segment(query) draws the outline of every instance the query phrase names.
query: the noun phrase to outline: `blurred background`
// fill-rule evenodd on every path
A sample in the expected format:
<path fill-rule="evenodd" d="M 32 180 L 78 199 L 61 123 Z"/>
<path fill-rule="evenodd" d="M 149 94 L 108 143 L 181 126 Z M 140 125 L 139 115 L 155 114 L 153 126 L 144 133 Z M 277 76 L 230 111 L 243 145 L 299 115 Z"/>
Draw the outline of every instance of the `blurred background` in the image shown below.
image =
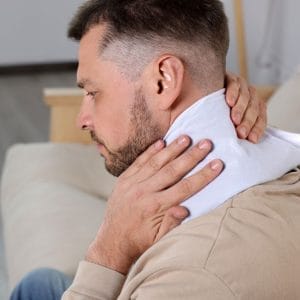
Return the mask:
<path fill-rule="evenodd" d="M 56 87 L 76 87 L 76 59 L 77 45 L 66 38 L 67 24 L 79 5 L 85 1 L 78 0 L 61 1 L 57 0 L 48 1 L 34 0 L 20 1 L 0 0 L 0 147 L 0 170 L 2 169 L 6 150 L 13 144 L 18 143 L 44 142 L 48 141 L 49 112 L 42 99 L 43 88 Z M 278 85 L 283 82 L 296 72 L 300 62 L 300 46 L 299 37 L 300 19 L 297 15 L 300 10 L 300 2 L 296 0 L 244 0 L 245 31 L 248 72 L 248 79 L 252 84 L 261 85 Z M 228 59 L 228 70 L 239 73 L 238 55 L 233 0 L 223 0 L 230 21 L 231 43 Z M 6 276 L 3 258 L 3 249 L 0 224 L 0 299 L 6 299 L 5 282 Z"/>
<path fill-rule="evenodd" d="M 84 2 L 79 0 L 59 1 L 40 1 L 36 0 L 20 1 L 0 0 L 0 121 L 0 170 L 3 164 L 3 156 L 7 147 L 15 143 L 48 141 L 49 112 L 42 100 L 42 92 L 44 87 L 66 87 L 75 86 L 76 57 L 77 45 L 66 38 L 67 25 L 79 5 Z"/>
<path fill-rule="evenodd" d="M 3 164 L 3 155 L 8 146 L 17 142 L 31 142 L 46 141 L 48 137 L 48 111 L 42 101 L 42 91 L 44 87 L 66 87 L 75 86 L 75 77 L 77 44 L 70 41 L 66 38 L 67 25 L 72 15 L 83 1 L 79 0 L 60 1 L 54 0 L 50 2 L 34 0 L 18 1 L 0 0 L 0 135 L 0 169 Z M 248 79 L 252 84 L 261 85 L 277 85 L 284 81 L 296 70 L 299 63 L 300 43 L 298 30 L 300 21 L 297 15 L 300 8 L 300 2 L 296 0 L 283 1 L 279 0 L 244 0 L 244 4 L 246 49 L 248 69 Z M 232 0 L 223 0 L 230 21 L 231 39 L 231 45 L 228 57 L 228 70 L 239 73 L 236 37 L 235 18 Z"/>

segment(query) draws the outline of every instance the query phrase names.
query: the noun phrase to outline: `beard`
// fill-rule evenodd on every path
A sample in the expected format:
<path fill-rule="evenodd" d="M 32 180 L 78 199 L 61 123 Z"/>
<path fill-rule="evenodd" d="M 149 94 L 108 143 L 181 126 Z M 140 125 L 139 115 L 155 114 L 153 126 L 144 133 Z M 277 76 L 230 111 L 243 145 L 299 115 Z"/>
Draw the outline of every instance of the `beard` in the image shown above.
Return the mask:
<path fill-rule="evenodd" d="M 121 175 L 136 159 L 141 154 L 152 144 L 163 137 L 163 133 L 161 128 L 155 121 L 147 105 L 145 97 L 140 89 L 135 94 L 135 99 L 130 111 L 131 118 L 130 123 L 130 130 L 131 134 L 124 145 L 115 151 L 111 151 L 104 145 L 96 135 L 94 131 L 91 131 L 91 135 L 92 139 L 106 148 L 109 157 L 105 157 L 105 166 L 108 172 L 117 177 Z"/>

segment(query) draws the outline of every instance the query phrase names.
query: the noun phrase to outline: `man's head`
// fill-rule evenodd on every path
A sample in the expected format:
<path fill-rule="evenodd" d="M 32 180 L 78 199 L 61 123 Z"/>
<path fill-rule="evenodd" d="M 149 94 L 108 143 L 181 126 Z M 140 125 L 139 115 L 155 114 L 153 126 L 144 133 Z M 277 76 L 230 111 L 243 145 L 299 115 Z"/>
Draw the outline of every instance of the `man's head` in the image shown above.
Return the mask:
<path fill-rule="evenodd" d="M 70 25 L 68 36 L 80 42 L 78 77 L 78 83 L 86 92 L 78 120 L 81 127 L 90 130 L 94 138 L 98 143 L 102 154 L 105 158 L 107 169 L 116 176 L 120 175 L 135 159 L 143 151 L 156 140 L 163 137 L 178 115 L 199 98 L 223 87 L 224 81 L 225 61 L 228 48 L 228 26 L 221 1 L 215 0 L 89 0 L 80 8 Z"/>

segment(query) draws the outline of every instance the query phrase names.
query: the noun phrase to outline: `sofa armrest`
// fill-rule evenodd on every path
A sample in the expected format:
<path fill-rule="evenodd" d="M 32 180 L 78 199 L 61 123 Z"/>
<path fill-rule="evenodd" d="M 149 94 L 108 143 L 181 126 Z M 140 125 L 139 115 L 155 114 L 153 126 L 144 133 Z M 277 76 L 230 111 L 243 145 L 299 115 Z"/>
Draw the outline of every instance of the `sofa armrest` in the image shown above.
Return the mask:
<path fill-rule="evenodd" d="M 10 290 L 29 272 L 35 269 L 45 267 L 57 269 L 73 277 L 79 261 L 83 259 L 87 248 L 99 229 L 105 210 L 107 197 L 111 192 L 115 179 L 104 170 L 104 164 L 94 147 L 90 145 L 45 143 L 41 144 L 14 145 L 7 152 L 1 185 L 1 200 L 4 240 Z"/>

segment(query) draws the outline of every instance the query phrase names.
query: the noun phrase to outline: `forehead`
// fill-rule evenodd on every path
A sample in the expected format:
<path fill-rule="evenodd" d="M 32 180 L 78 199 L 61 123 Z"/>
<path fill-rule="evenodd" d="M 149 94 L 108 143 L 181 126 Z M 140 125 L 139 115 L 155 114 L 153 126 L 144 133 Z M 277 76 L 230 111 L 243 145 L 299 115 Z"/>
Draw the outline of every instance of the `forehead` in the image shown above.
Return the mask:
<path fill-rule="evenodd" d="M 79 44 L 78 60 L 77 81 L 82 82 L 87 81 L 93 73 L 93 71 L 99 70 L 99 64 L 101 64 L 101 57 L 99 51 L 99 47 L 101 44 L 101 40 L 105 33 L 105 25 L 96 25 L 91 28 L 82 38 Z"/>
<path fill-rule="evenodd" d="M 89 56 L 94 55 L 94 57 L 100 56 L 99 55 L 99 51 L 101 43 L 101 41 L 103 38 L 105 34 L 105 25 L 100 24 L 94 26 L 90 29 L 88 31 L 82 38 L 80 41 L 79 46 L 79 60 L 83 59 L 87 56 L 85 55 L 88 51 L 89 55 Z"/>

